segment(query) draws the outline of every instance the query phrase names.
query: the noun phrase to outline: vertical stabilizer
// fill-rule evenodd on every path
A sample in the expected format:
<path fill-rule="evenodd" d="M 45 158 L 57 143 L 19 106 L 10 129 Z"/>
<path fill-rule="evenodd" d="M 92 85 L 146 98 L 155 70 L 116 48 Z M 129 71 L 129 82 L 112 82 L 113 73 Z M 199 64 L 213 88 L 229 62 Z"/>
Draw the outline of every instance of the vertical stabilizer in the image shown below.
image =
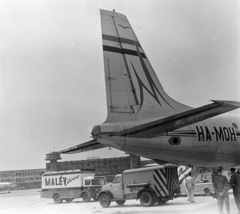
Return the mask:
<path fill-rule="evenodd" d="M 111 122 L 126 121 L 158 117 L 164 117 L 188 110 L 191 108 L 175 101 L 166 94 L 155 73 L 144 51 L 126 17 L 127 16 L 111 11 L 101 10 L 102 39 L 103 41 L 104 66 L 106 86 L 108 115 L 106 122 Z"/>

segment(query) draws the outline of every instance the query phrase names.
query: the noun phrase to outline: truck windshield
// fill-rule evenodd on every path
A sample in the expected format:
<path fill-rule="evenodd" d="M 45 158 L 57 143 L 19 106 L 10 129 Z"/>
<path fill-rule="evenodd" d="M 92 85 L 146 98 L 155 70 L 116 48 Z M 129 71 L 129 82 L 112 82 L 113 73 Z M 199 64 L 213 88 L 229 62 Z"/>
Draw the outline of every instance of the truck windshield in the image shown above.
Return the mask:
<path fill-rule="evenodd" d="M 122 176 L 120 175 L 118 175 L 113 179 L 112 183 L 121 183 L 122 181 Z"/>
<path fill-rule="evenodd" d="M 101 177 L 97 178 L 95 177 L 92 181 L 92 185 L 105 185 L 106 184 L 105 180 L 106 179 Z"/>

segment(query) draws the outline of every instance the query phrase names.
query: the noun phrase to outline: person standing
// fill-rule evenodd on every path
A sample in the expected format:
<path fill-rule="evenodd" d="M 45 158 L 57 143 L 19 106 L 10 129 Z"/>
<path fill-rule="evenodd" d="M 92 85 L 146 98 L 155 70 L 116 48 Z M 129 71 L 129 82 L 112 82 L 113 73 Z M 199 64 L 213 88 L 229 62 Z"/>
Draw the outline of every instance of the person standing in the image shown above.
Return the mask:
<path fill-rule="evenodd" d="M 214 183 L 213 181 L 215 176 L 219 174 L 217 173 L 216 169 L 214 169 L 212 173 L 212 182 L 214 191 L 213 198 L 218 198 L 216 196 L 216 192 L 215 188 Z"/>
<path fill-rule="evenodd" d="M 233 190 L 233 193 L 236 205 L 238 209 L 238 210 L 240 214 L 240 175 L 236 173 L 236 172 L 235 168 L 231 168 L 230 171 L 231 175 L 230 180 L 230 188 L 234 189 Z"/>
<path fill-rule="evenodd" d="M 188 175 L 189 174 L 184 174 L 184 177 L 181 183 L 183 183 L 183 184 L 185 188 L 186 193 L 187 195 L 188 201 L 190 201 L 188 191 L 186 185 L 186 178 Z"/>
<path fill-rule="evenodd" d="M 222 175 L 223 169 L 223 167 L 221 166 L 219 166 L 216 171 L 218 173 L 213 175 L 215 176 L 212 176 L 212 181 L 217 200 L 218 208 L 220 214 L 223 214 L 223 202 L 225 202 L 225 203 L 227 214 L 230 214 L 229 194 L 228 191 L 228 182 L 227 177 Z"/>
<path fill-rule="evenodd" d="M 191 173 L 188 173 L 188 175 L 185 179 L 185 185 L 187 192 L 188 200 L 192 202 L 190 203 L 194 203 L 194 194 L 195 180 L 191 175 Z"/>

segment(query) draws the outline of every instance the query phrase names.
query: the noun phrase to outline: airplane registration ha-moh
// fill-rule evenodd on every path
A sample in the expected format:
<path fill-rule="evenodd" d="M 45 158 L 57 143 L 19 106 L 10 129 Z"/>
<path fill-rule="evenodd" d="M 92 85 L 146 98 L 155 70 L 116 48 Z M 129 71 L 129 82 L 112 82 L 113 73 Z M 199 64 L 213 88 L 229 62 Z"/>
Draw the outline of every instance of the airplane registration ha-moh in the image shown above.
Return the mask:
<path fill-rule="evenodd" d="M 235 166 L 240 165 L 240 120 L 239 115 L 223 114 L 240 107 L 240 102 L 221 100 L 212 100 L 212 103 L 196 108 L 189 107 L 174 100 L 165 92 L 152 67 L 126 16 L 114 11 L 100 10 L 101 18 L 104 65 L 107 100 L 107 119 L 103 124 L 94 126 L 92 130 L 92 140 L 58 152 L 65 154 L 69 154 L 89 151 L 106 147 L 111 147 L 132 154 L 152 159 L 158 163 L 175 163 L 183 165 L 190 164 L 197 167 Z"/>

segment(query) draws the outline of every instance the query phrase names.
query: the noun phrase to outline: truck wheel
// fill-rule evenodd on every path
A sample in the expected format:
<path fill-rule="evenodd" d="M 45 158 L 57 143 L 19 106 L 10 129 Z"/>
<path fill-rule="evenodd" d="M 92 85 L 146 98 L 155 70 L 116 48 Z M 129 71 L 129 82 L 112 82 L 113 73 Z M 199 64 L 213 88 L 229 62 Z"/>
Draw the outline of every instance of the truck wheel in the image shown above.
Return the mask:
<path fill-rule="evenodd" d="M 85 192 L 82 194 L 82 198 L 84 202 L 89 202 L 90 200 L 90 196 L 88 192 Z"/>
<path fill-rule="evenodd" d="M 204 192 L 206 196 L 211 196 L 211 191 L 207 188 L 206 189 L 205 187 Z"/>
<path fill-rule="evenodd" d="M 53 199 L 54 203 L 58 204 L 62 203 L 63 199 L 62 200 L 59 194 L 55 194 L 53 197 Z"/>
<path fill-rule="evenodd" d="M 125 202 L 125 200 L 118 200 L 115 202 L 119 205 L 123 205 Z"/>
<path fill-rule="evenodd" d="M 73 198 L 69 198 L 64 200 L 68 203 L 69 203 L 73 201 L 75 199 Z"/>
<path fill-rule="evenodd" d="M 140 195 L 140 202 L 143 206 L 148 207 L 152 206 L 155 202 L 153 197 L 151 193 L 147 191 L 143 191 Z"/>
<path fill-rule="evenodd" d="M 111 202 L 111 201 L 108 195 L 104 193 L 102 194 L 101 195 L 99 199 L 100 203 L 103 208 L 108 208 L 110 206 Z"/>

